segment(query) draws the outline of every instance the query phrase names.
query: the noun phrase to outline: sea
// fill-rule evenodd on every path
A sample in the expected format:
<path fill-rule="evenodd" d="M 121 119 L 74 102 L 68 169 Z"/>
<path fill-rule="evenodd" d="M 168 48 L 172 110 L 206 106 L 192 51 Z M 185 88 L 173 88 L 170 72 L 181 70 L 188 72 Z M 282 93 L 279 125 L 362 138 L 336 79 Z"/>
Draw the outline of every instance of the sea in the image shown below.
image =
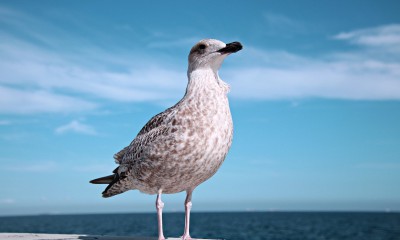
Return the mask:
<path fill-rule="evenodd" d="M 192 212 L 190 231 L 193 238 L 235 239 L 276 240 L 400 240 L 400 212 L 394 212 L 264 212 Z M 155 213 L 133 213 L 131 214 L 92 214 L 58 215 L 12 216 L 0 217 L 0 232 L 31 233 L 51 233 L 95 235 L 132 236 L 157 236 L 157 218 Z M 163 213 L 164 233 L 165 237 L 176 237 L 182 235 L 184 224 L 184 213 Z"/>

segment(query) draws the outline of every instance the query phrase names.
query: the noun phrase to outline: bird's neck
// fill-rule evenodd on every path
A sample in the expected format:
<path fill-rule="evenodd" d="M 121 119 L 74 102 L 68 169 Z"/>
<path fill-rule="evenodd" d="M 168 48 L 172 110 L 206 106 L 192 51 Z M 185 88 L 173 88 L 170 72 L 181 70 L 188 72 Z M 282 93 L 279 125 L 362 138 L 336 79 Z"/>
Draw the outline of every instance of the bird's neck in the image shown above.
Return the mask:
<path fill-rule="evenodd" d="M 194 95 L 200 94 L 205 97 L 216 94 L 219 95 L 221 94 L 226 95 L 229 90 L 229 85 L 224 82 L 220 79 L 217 71 L 210 68 L 204 68 L 198 69 L 192 71 L 188 71 L 188 83 L 185 96 L 188 97 Z"/>

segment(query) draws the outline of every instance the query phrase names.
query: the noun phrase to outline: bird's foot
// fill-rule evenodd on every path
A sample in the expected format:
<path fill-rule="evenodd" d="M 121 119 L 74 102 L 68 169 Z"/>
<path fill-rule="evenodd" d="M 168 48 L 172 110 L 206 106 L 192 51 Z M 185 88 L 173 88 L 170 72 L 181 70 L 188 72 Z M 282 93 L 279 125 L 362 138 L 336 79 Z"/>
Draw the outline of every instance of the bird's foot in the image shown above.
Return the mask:
<path fill-rule="evenodd" d="M 162 236 L 164 235 L 160 236 L 159 235 L 158 240 L 166 240 L 164 236 Z"/>
<path fill-rule="evenodd" d="M 181 240 L 191 240 L 192 239 L 189 234 L 184 234 L 181 238 Z"/>

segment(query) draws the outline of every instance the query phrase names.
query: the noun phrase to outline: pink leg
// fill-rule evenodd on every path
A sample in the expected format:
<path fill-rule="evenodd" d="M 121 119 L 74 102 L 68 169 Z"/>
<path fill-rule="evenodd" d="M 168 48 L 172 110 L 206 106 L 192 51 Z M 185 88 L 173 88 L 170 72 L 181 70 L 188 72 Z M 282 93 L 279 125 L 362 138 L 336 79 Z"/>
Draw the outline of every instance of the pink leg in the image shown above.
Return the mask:
<path fill-rule="evenodd" d="M 159 234 L 158 239 L 161 240 L 165 240 L 165 238 L 163 234 L 162 216 L 162 210 L 164 206 L 164 204 L 161 200 L 161 190 L 157 196 L 156 203 L 157 214 L 158 218 L 158 230 Z"/>
<path fill-rule="evenodd" d="M 192 205 L 191 199 L 192 195 L 192 190 L 188 190 L 187 193 L 187 195 L 185 201 L 185 226 L 184 233 L 182 237 L 182 240 L 187 240 L 191 239 L 189 232 L 190 220 L 190 212 Z"/>

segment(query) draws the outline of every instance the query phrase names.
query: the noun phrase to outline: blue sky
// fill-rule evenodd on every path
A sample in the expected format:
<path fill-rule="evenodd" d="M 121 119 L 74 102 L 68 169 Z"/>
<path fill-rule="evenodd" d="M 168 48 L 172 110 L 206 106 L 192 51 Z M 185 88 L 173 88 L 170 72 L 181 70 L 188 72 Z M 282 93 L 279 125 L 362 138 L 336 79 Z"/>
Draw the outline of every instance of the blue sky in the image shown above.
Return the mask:
<path fill-rule="evenodd" d="M 296 210 L 345 210 L 400 211 L 400 14 L 400 4 L 395 1 L 200 1 L 153 2 L 113 1 L 0 1 L 0 187 L 0 215 L 48 213 L 137 212 L 154 211 L 155 197 L 131 191 L 109 199 L 101 199 L 102 186 L 88 184 L 89 179 L 109 174 L 115 167 L 112 156 L 130 142 L 145 123 L 154 115 L 175 103 L 182 97 L 186 86 L 187 55 L 192 45 L 202 38 L 216 38 L 225 42 L 238 41 L 243 43 L 244 49 L 226 59 L 220 71 L 220 77 L 231 85 L 230 99 L 235 128 L 234 142 L 225 163 L 214 177 L 197 188 L 193 197 L 193 211 Z M 183 211 L 184 193 L 164 196 L 165 211 Z"/>

